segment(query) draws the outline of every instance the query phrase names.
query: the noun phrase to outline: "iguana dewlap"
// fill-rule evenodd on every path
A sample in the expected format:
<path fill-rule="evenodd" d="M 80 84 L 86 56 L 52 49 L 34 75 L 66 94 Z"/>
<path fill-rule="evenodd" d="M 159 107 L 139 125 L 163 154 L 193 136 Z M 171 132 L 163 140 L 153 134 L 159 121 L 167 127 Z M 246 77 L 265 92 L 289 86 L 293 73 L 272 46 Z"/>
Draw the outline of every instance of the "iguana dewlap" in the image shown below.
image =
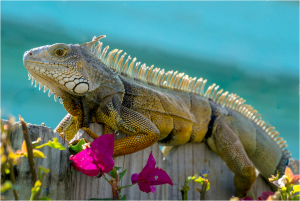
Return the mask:
<path fill-rule="evenodd" d="M 54 93 L 54 100 L 57 96 L 69 114 L 63 119 L 55 130 L 60 133 L 64 133 L 66 139 L 70 141 L 79 129 L 83 129 L 93 137 L 98 137 L 88 128 L 91 122 L 105 123 L 106 129 L 110 128 L 127 133 L 128 137 L 116 140 L 115 145 L 114 156 L 129 154 L 146 148 L 157 142 L 173 146 L 193 142 L 206 142 L 211 149 L 221 157 L 235 174 L 234 182 L 238 196 L 245 196 L 256 179 L 255 170 L 256 167 L 265 178 L 275 175 L 277 170 L 282 175 L 291 155 L 288 149 L 282 149 L 288 146 L 271 125 L 267 125 L 250 105 L 244 104 L 245 100 L 234 94 L 228 94 L 214 84 L 205 89 L 206 80 L 193 78 L 181 73 L 171 71 L 165 72 L 159 68 L 149 67 L 145 64 L 141 65 L 129 56 L 125 59 L 126 53 L 121 56 L 122 50 L 113 50 L 107 54 L 108 46 L 102 50 L 102 44 L 98 41 L 105 36 L 101 36 L 81 45 L 64 44 L 60 43 L 32 49 L 24 53 L 23 63 L 29 72 L 29 79 L 36 80 L 35 87 L 39 82 L 39 88 L 44 87 L 44 92 L 49 89 L 49 96 Z"/>

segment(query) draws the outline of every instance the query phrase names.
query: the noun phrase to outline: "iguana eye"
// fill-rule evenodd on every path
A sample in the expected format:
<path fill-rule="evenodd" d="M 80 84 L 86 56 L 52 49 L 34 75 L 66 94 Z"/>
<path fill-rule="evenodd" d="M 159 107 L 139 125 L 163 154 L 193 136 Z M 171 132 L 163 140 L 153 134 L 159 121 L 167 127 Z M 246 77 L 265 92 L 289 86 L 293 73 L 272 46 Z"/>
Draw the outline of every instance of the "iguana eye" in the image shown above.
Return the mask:
<path fill-rule="evenodd" d="M 54 51 L 57 56 L 64 56 L 66 52 L 66 50 L 62 48 L 58 48 Z"/>

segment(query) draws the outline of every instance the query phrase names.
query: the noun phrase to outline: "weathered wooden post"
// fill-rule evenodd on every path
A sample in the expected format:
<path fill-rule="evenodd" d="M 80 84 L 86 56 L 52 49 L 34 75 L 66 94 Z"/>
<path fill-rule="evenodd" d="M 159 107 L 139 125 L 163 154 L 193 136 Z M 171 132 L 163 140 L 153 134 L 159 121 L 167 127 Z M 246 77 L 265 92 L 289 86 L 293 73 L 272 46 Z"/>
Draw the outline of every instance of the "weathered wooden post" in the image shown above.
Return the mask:
<path fill-rule="evenodd" d="M 184 184 L 184 180 L 189 176 L 198 175 L 206 169 L 210 174 L 209 179 L 211 187 L 206 196 L 206 200 L 219 199 L 226 200 L 236 193 L 233 184 L 233 174 L 222 160 L 203 143 L 198 144 L 194 143 L 184 145 L 172 148 L 169 155 L 164 159 L 157 143 L 152 146 L 139 152 L 132 154 L 115 158 L 115 166 L 122 167 L 121 170 L 128 169 L 126 174 L 120 183 L 120 187 L 131 184 L 131 174 L 140 172 L 146 163 L 150 152 L 153 151 L 153 155 L 157 162 L 156 166 L 165 170 L 169 175 L 173 182 L 174 186 L 166 185 L 156 186 L 157 190 L 155 194 L 142 192 L 138 189 L 138 185 L 128 188 L 122 189 L 121 195 L 126 194 L 128 200 L 160 200 L 164 199 L 173 200 L 181 200 L 181 194 L 177 189 Z M 68 149 L 63 151 L 44 147 L 40 150 L 43 151 L 47 159 L 40 158 L 36 158 L 36 165 L 51 169 L 49 174 L 44 178 L 41 192 L 41 196 L 47 195 L 53 200 L 86 200 L 92 198 L 111 198 L 112 194 L 111 187 L 103 178 L 96 178 L 87 176 L 77 171 L 73 168 L 69 159 L 70 153 Z M 16 183 L 19 185 L 20 199 L 28 199 L 30 196 L 30 176 L 28 162 L 26 158 L 22 158 L 16 169 Z M 56 136 L 63 145 L 67 148 L 60 136 L 48 127 L 28 124 L 31 140 L 34 141 L 39 137 L 43 138 L 41 143 L 47 142 Z M 19 123 L 14 123 L 14 131 L 11 137 L 11 141 L 14 149 L 16 150 L 20 149 L 23 138 L 22 131 Z M 264 180 L 259 175 L 251 191 L 256 198 L 261 192 L 271 190 L 271 186 Z M 190 182 L 189 200 L 199 200 L 200 194 L 196 191 L 195 187 L 200 188 L 200 184 L 194 182 Z M 98 124 L 93 124 L 89 127 L 100 136 L 103 131 L 103 126 Z M 12 191 L 6 194 L 8 199 L 13 199 Z M 89 138 L 83 132 L 79 131 L 78 136 L 83 136 Z M 116 134 L 116 138 L 120 138 L 125 136 L 125 134 Z"/>

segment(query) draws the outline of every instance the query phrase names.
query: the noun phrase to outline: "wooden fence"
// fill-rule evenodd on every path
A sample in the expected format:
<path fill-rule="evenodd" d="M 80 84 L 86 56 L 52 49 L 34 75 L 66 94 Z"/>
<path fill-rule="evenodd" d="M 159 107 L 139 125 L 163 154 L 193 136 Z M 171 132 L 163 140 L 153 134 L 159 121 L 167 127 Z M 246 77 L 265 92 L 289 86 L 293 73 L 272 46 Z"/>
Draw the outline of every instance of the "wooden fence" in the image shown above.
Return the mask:
<path fill-rule="evenodd" d="M 170 186 L 169 184 L 156 186 L 157 190 L 155 194 L 142 192 L 138 189 L 138 185 L 128 188 L 122 189 L 121 195 L 126 194 L 128 200 L 181 200 L 181 193 L 177 190 L 184 184 L 184 180 L 189 176 L 198 175 L 203 171 L 209 171 L 210 190 L 206 194 L 206 200 L 228 200 L 235 192 L 233 181 L 233 174 L 222 159 L 209 149 L 205 143 L 192 143 L 172 148 L 169 155 L 164 160 L 158 144 L 157 143 L 152 146 L 139 152 L 132 154 L 115 158 L 115 166 L 124 167 L 120 170 L 128 169 L 126 174 L 121 181 L 119 186 L 123 186 L 131 184 L 131 175 L 134 173 L 139 173 L 145 165 L 151 151 L 153 151 L 153 155 L 156 160 L 156 167 L 160 167 L 168 173 L 172 180 L 174 185 Z M 43 138 L 41 143 L 45 143 L 55 137 L 67 148 L 63 151 L 50 148 L 47 146 L 41 149 L 47 158 L 35 158 L 37 168 L 40 166 L 50 169 L 50 171 L 42 182 L 41 196 L 47 195 L 53 200 L 86 200 L 92 198 L 111 198 L 112 194 L 111 187 L 103 178 L 96 178 L 87 176 L 75 170 L 71 164 L 69 151 L 58 134 L 48 127 L 28 124 L 28 126 L 32 142 L 39 137 Z M 19 187 L 18 190 L 20 199 L 24 200 L 30 198 L 31 186 L 31 180 L 28 162 L 27 158 L 21 158 L 20 163 L 16 168 L 16 183 Z M 251 194 L 256 197 L 264 191 L 272 190 L 269 184 L 259 175 L 251 190 Z M 11 140 L 14 150 L 20 149 L 23 138 L 22 129 L 19 123 L 15 123 Z M 200 195 L 195 188 L 201 188 L 200 184 L 193 182 L 189 182 L 189 200 L 200 200 Z M 92 124 L 90 128 L 100 136 L 103 130 L 102 125 L 96 124 Z M 14 198 L 10 190 L 6 195 L 9 200 Z M 78 131 L 78 137 L 87 137 L 84 132 Z M 121 133 L 115 135 L 117 139 L 126 136 Z"/>

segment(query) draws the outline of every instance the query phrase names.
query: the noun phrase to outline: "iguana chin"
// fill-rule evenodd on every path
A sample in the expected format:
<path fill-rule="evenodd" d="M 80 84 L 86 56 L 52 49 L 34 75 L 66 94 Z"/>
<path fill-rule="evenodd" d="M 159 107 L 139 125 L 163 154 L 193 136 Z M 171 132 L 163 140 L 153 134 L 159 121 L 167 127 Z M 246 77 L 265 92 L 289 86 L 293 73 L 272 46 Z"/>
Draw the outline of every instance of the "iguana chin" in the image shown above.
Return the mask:
<path fill-rule="evenodd" d="M 71 140 L 79 129 L 83 129 L 94 138 L 98 137 L 89 128 L 90 123 L 96 122 L 105 124 L 105 133 L 111 128 L 125 133 L 129 136 L 115 141 L 114 156 L 130 154 L 146 148 L 157 142 L 172 146 L 180 145 L 190 142 L 206 142 L 211 149 L 221 157 L 235 174 L 234 181 L 237 196 L 244 197 L 256 179 L 255 169 L 256 167 L 265 178 L 275 175 L 277 170 L 282 175 L 291 156 L 290 152 L 286 149 L 287 145 L 283 138 L 276 136 L 280 135 L 272 126 L 265 123 L 255 109 L 249 105 L 243 103 L 246 101 L 235 94 L 228 94 L 214 84 L 205 89 L 206 80 L 193 78 L 181 73 L 171 71 L 165 72 L 159 68 L 149 67 L 145 64 L 141 65 L 129 56 L 125 60 L 126 52 L 120 57 L 122 50 L 111 50 L 106 57 L 108 46 L 102 50 L 102 43 L 98 41 L 105 36 L 100 36 L 89 42 L 77 45 L 59 43 L 35 48 L 25 52 L 23 59 L 24 64 L 29 73 L 29 79 L 36 80 L 35 87 L 39 83 L 40 90 L 44 84 L 44 92 L 49 89 L 49 96 L 54 93 L 54 100 L 58 97 L 63 104 L 68 113 L 55 130 L 59 133 L 64 133 L 66 140 Z"/>

